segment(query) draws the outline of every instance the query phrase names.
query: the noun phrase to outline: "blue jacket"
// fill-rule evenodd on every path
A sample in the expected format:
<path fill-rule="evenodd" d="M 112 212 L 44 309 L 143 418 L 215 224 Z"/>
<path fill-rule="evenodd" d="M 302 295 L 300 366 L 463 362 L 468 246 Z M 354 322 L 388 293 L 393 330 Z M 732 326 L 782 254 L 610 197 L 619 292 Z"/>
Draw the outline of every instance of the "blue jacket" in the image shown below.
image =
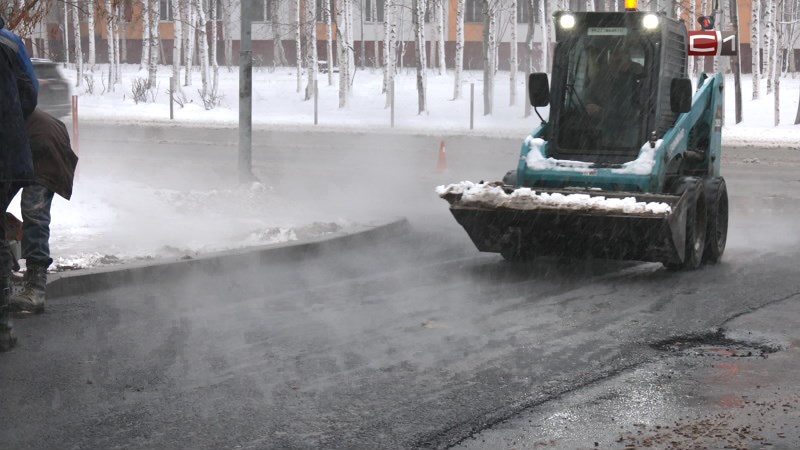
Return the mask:
<path fill-rule="evenodd" d="M 26 47 L 21 38 L 12 32 L 4 28 L 0 28 L 0 42 L 4 37 L 14 43 L 17 47 L 17 54 L 21 64 L 27 76 L 33 84 L 37 97 L 39 92 L 39 83 Z"/>
<path fill-rule="evenodd" d="M 21 80 L 17 74 L 24 71 L 21 66 L 18 54 L 14 49 L 0 42 L 0 182 L 10 183 L 14 186 L 24 186 L 33 182 L 33 169 L 31 149 L 24 119 L 32 112 L 36 105 L 36 97 L 32 83 L 25 77 Z"/>

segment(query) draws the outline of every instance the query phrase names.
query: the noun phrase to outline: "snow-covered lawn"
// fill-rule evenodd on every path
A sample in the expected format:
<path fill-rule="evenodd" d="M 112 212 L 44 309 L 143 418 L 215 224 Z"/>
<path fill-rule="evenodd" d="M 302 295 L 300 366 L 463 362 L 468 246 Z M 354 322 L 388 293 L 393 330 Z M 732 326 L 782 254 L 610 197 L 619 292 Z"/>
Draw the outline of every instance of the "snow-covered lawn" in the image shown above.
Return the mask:
<path fill-rule="evenodd" d="M 483 99 L 482 71 L 468 71 L 464 73 L 461 99 L 453 100 L 453 71 L 441 76 L 432 71 L 428 73 L 427 112 L 420 115 L 417 111 L 416 77 L 413 69 L 406 68 L 396 76 L 395 127 L 399 130 L 433 133 L 469 132 L 470 122 L 470 84 L 475 83 L 475 133 L 524 136 L 540 122 L 535 114 L 524 117 L 526 99 L 524 73 L 517 77 L 515 105 L 510 107 L 510 72 L 498 72 L 495 81 L 495 96 L 492 116 L 483 116 Z M 726 97 L 726 126 L 723 133 L 725 141 L 784 142 L 800 141 L 800 126 L 794 125 L 800 94 L 800 76 L 784 78 L 781 83 L 781 125 L 774 127 L 774 95 L 766 95 L 766 81 L 761 81 L 761 99 L 752 101 L 752 78 L 748 75 L 742 75 L 743 123 L 735 124 L 733 77 L 727 76 Z M 328 85 L 326 74 L 319 74 L 319 127 L 356 129 L 368 131 L 390 129 L 390 111 L 382 94 L 382 72 L 368 67 L 356 72 L 349 107 L 339 109 L 338 88 L 338 74 L 333 74 L 333 85 Z M 115 91 L 101 94 L 100 76 L 107 67 L 100 66 L 95 70 L 94 94 L 88 94 L 85 87 L 76 89 L 80 97 L 80 118 L 84 120 L 158 122 L 169 122 L 169 97 L 167 93 L 171 67 L 161 66 L 158 73 L 158 92 L 155 103 L 136 103 L 132 100 L 131 85 L 134 79 L 147 77 L 146 72 L 138 72 L 138 65 L 124 65 L 122 83 L 116 86 Z M 314 126 L 314 102 L 304 100 L 305 77 L 303 81 L 303 92 L 297 93 L 296 73 L 293 68 L 263 69 L 255 68 L 253 76 L 253 100 L 254 122 L 256 126 Z M 220 82 L 221 106 L 206 111 L 199 95 L 200 73 L 193 73 L 193 86 L 181 87 L 189 102 L 182 108 L 175 105 L 175 123 L 208 126 L 236 126 L 238 119 L 238 71 L 220 67 Z M 75 70 L 65 70 L 65 74 L 74 80 Z M 546 118 L 549 111 L 545 108 L 539 112 Z"/>

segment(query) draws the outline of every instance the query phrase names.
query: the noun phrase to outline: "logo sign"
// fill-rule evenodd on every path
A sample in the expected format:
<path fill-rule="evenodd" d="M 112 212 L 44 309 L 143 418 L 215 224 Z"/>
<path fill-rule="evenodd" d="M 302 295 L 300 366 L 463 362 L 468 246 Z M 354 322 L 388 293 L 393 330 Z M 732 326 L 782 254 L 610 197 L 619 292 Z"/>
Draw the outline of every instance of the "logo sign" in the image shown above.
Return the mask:
<path fill-rule="evenodd" d="M 736 40 L 736 36 L 732 31 L 727 31 L 723 33 L 719 31 L 689 31 L 688 51 L 688 55 L 693 56 L 736 56 L 738 52 L 738 44 Z"/>
<path fill-rule="evenodd" d="M 627 28 L 621 27 L 590 27 L 587 34 L 590 36 L 614 36 L 619 35 L 623 36 L 628 34 Z"/>

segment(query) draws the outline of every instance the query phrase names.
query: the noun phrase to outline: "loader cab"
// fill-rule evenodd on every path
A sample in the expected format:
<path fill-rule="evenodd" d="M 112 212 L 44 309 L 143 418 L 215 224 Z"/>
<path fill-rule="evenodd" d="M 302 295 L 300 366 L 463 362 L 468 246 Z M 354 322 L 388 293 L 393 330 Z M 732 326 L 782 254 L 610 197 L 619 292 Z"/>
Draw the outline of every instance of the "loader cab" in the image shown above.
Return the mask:
<path fill-rule="evenodd" d="M 642 145 L 648 141 L 654 130 L 659 138 L 674 123 L 676 116 L 669 107 L 669 84 L 673 78 L 685 76 L 686 56 L 686 31 L 681 23 L 661 15 L 637 11 L 616 13 L 572 12 L 559 12 L 555 14 L 556 35 L 557 41 L 554 56 L 550 98 L 549 155 L 558 159 L 592 162 L 599 166 L 614 166 L 635 159 Z"/>

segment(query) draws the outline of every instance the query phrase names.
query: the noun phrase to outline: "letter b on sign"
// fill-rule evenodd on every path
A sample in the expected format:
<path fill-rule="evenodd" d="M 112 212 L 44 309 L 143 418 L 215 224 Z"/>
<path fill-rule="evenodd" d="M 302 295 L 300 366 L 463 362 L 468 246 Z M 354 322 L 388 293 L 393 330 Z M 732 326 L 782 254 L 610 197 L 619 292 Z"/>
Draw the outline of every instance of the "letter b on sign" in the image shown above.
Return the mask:
<path fill-rule="evenodd" d="M 693 56 L 736 56 L 738 53 L 738 44 L 736 35 L 732 31 L 728 31 L 723 34 L 719 31 L 689 31 L 688 51 L 688 55 Z"/>

